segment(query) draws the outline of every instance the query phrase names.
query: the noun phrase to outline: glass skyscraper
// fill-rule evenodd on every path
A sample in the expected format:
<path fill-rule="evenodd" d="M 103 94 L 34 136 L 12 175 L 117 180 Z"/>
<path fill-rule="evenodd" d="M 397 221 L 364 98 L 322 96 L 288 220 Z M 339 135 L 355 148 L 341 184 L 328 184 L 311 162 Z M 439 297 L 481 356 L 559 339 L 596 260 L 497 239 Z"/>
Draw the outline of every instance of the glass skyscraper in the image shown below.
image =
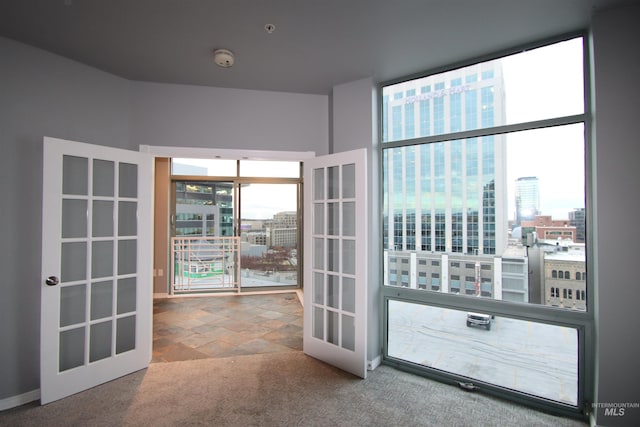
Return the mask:
<path fill-rule="evenodd" d="M 523 221 L 530 221 L 534 220 L 536 215 L 540 214 L 539 181 L 537 177 L 529 176 L 531 177 L 521 177 L 516 180 L 516 192 L 515 196 L 516 210 L 516 225 L 521 225 Z"/>
<path fill-rule="evenodd" d="M 497 135 L 432 142 L 436 136 L 505 124 L 505 113 L 502 69 L 497 62 L 489 62 L 385 87 L 383 94 L 383 143 L 403 141 L 393 147 L 383 150 L 385 211 L 384 222 L 384 250 L 391 251 L 455 253 L 473 255 L 490 255 L 501 254 L 507 243 L 506 168 L 505 140 L 503 136 Z"/>

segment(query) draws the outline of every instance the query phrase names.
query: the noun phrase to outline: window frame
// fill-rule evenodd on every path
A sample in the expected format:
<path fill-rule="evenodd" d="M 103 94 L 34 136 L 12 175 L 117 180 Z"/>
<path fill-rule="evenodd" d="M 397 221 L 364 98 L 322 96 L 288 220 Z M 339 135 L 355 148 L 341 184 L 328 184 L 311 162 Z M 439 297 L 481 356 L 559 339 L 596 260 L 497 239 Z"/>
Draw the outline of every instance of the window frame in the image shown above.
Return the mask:
<path fill-rule="evenodd" d="M 474 384 L 479 385 L 484 392 L 559 415 L 586 419 L 594 399 L 595 333 L 594 309 L 595 305 L 592 276 L 583 273 L 585 284 L 586 307 L 586 311 L 576 311 L 554 306 L 539 304 L 520 303 L 484 298 L 471 298 L 467 296 L 390 286 L 380 283 L 382 323 L 382 363 L 423 376 L 449 383 L 469 382 L 468 378 L 391 357 L 388 353 L 389 301 L 395 300 L 450 309 L 486 312 L 495 315 L 572 328 L 576 329 L 578 335 L 577 362 L 578 377 L 577 406 L 569 405 L 475 380 Z M 450 141 L 580 123 L 584 124 L 585 140 L 584 160 L 585 172 L 585 234 L 588 238 L 594 228 L 593 220 L 595 209 L 592 196 L 595 180 L 592 161 L 593 155 L 592 82 L 591 50 L 588 31 L 577 31 L 516 46 L 489 54 L 388 81 L 381 82 L 378 86 L 378 117 L 383 117 L 383 87 L 445 72 L 537 48 L 581 37 L 583 44 L 584 112 L 579 114 L 473 130 L 387 142 L 383 142 L 383 120 L 378 120 L 378 151 L 379 231 L 380 235 L 379 246 L 380 254 L 384 253 L 385 232 L 384 219 L 384 151 L 392 148 Z M 590 241 L 586 247 L 586 270 L 593 269 L 594 242 Z M 384 267 L 382 262 L 378 265 L 380 278 L 384 278 Z M 555 293 L 559 298 L 559 288 Z"/>
<path fill-rule="evenodd" d="M 207 157 L 196 155 L 191 156 L 178 156 L 168 157 L 170 165 L 169 169 L 170 213 L 173 223 L 170 227 L 176 230 L 176 222 L 177 218 L 175 197 L 177 186 L 182 183 L 192 182 L 203 183 L 224 183 L 231 184 L 232 215 L 233 231 L 230 236 L 241 237 L 241 186 L 255 184 L 296 185 L 296 249 L 300 260 L 304 255 L 304 227 L 303 218 L 304 214 L 303 191 L 304 180 L 303 171 L 305 159 L 292 159 L 286 158 L 282 159 L 266 157 L 249 158 L 249 156 L 230 156 L 224 159 L 235 163 L 236 175 L 191 175 L 173 174 L 173 163 L 176 158 L 181 159 L 211 160 Z M 250 176 L 241 174 L 241 168 L 242 162 L 248 162 L 282 163 L 287 162 L 298 165 L 299 177 L 279 177 L 267 175 Z M 282 285 L 250 286 L 240 289 L 240 292 L 265 292 L 283 290 L 303 290 L 304 265 L 299 261 L 296 274 L 297 283 L 293 285 L 284 284 Z M 191 227 L 192 233 L 179 235 L 183 237 L 197 236 L 201 235 L 203 230 Z M 217 289 L 207 289 L 200 292 L 212 295 L 222 291 Z M 177 293 L 168 283 L 170 295 Z M 221 156 L 211 154 L 213 160 L 219 160 Z M 190 292 L 179 292 L 183 294 L 194 293 Z M 213 154 L 218 150 L 210 150 Z M 186 194 L 188 185 L 185 185 Z M 237 254 L 241 258 L 241 253 Z"/>

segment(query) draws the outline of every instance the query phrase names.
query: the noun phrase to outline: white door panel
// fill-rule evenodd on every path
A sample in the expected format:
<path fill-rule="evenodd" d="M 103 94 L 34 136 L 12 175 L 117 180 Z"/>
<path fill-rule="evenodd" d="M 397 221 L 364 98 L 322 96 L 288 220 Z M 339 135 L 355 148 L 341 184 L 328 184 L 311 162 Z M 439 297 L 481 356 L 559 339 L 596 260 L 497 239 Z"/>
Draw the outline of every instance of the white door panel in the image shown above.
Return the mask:
<path fill-rule="evenodd" d="M 309 355 L 361 377 L 366 378 L 366 355 L 367 313 L 366 301 L 367 271 L 367 238 L 366 191 L 366 150 L 362 149 L 320 157 L 305 161 L 304 170 L 305 237 L 304 284 L 304 352 Z"/>
<path fill-rule="evenodd" d="M 151 237 L 152 163 L 148 154 L 50 138 L 45 138 L 43 152 L 43 205 L 41 311 L 41 403 L 45 404 L 146 367 L 151 360 L 152 332 L 152 241 Z"/>

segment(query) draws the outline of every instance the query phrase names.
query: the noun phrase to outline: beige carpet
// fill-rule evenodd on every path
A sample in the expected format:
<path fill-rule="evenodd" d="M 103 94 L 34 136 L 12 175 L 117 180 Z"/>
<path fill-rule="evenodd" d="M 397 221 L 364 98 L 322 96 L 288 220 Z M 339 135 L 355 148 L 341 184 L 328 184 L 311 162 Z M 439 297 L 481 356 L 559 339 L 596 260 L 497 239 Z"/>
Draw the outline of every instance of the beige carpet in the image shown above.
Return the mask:
<path fill-rule="evenodd" d="M 537 426 L 583 426 L 587 424 L 573 420 L 556 417 L 476 393 L 469 392 L 383 366 L 370 373 L 367 380 L 361 380 L 298 352 L 289 352 L 152 364 L 147 369 L 42 407 L 35 403 L 0 413 L 0 425 L 23 426 L 330 426 Z"/>

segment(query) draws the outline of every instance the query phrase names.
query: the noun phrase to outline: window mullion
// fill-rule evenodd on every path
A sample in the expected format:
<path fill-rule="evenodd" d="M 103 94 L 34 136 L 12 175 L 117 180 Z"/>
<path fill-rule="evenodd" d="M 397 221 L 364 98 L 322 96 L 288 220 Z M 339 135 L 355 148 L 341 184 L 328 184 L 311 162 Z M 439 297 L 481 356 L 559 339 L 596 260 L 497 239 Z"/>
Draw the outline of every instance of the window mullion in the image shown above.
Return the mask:
<path fill-rule="evenodd" d="M 392 148 L 449 141 L 454 140 L 481 137 L 530 130 L 539 129 L 585 122 L 585 114 L 574 115 L 507 125 L 449 133 L 425 137 L 388 142 L 380 145 L 383 150 Z"/>

